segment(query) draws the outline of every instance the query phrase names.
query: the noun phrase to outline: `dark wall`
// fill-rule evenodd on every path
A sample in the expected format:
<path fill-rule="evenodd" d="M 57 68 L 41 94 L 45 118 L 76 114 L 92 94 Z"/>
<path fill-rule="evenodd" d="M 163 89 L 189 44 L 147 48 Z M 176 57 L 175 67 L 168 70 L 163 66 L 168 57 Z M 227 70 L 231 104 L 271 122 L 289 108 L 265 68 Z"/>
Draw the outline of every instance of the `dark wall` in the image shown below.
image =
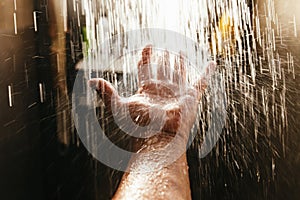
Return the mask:
<path fill-rule="evenodd" d="M 5 0 L 0 3 L 0 42 L 1 46 L 0 59 L 0 136 L 0 199 L 41 199 L 42 195 L 41 163 L 40 144 L 39 119 L 39 114 L 38 109 L 41 103 L 39 94 L 39 82 L 37 78 L 37 73 L 36 62 L 34 57 L 36 50 L 35 43 L 36 35 L 33 29 L 32 17 L 34 2 L 30 0 L 19 1 L 15 8 L 13 1 Z M 14 12 L 16 17 L 16 24 L 14 21 Z"/>
<path fill-rule="evenodd" d="M 92 159 L 75 135 L 71 144 L 66 146 L 58 142 L 56 130 L 56 106 L 55 102 L 56 92 L 52 70 L 51 60 L 48 9 L 50 5 L 48 0 L 18 0 L 16 10 L 12 0 L 1 0 L 0 6 L 0 131 L 0 199 L 107 199 L 112 196 L 120 177 L 120 173 L 105 166 Z M 240 170 L 233 165 L 233 160 L 226 160 L 218 155 L 213 151 L 206 159 L 198 160 L 196 148 L 191 148 L 188 153 L 189 158 L 191 185 L 194 199 L 296 199 L 300 196 L 299 189 L 300 147 L 299 122 L 298 124 L 300 105 L 298 100 L 300 92 L 299 69 L 295 79 L 287 75 L 287 106 L 289 121 L 288 137 L 286 143 L 286 156 L 283 158 L 281 150 L 276 158 L 275 180 L 271 179 L 270 159 L 272 155 L 262 138 L 260 153 L 255 153 L 255 149 L 249 149 L 252 161 L 244 170 L 244 177 L 240 177 Z M 69 29 L 66 35 L 66 49 L 69 93 L 71 91 L 74 77 L 77 73 L 74 68 L 75 64 L 81 59 L 81 27 L 78 27 L 77 13 L 69 8 Z M 287 46 L 282 47 L 283 51 L 291 51 L 296 57 L 300 51 L 299 40 L 291 35 L 286 42 Z M 297 4 L 296 0 L 290 0 L 287 4 L 278 6 L 278 10 L 284 5 L 281 15 L 287 14 L 293 4 Z M 240 143 L 240 137 L 238 132 L 235 137 L 228 136 L 227 141 L 231 141 L 227 145 Z M 257 162 L 263 170 L 260 182 L 257 181 L 255 170 Z M 37 20 L 38 30 L 34 31 L 33 11 L 37 11 Z M 14 22 L 14 13 L 16 13 L 17 27 L 16 32 Z M 254 140 L 250 138 L 242 142 L 250 144 Z M 232 152 L 238 153 L 242 150 L 231 148 Z M 81 2 L 69 0 L 69 7 L 73 8 L 72 2 Z M 300 60 L 295 58 L 296 66 L 299 66 Z M 243 166 L 243 160 L 239 159 L 237 163 Z M 251 123 L 247 125 L 251 131 Z M 223 146 L 221 140 L 218 145 Z M 278 142 L 276 137 L 273 142 Z"/>
<path fill-rule="evenodd" d="M 60 143 L 57 138 L 56 115 L 56 89 L 54 82 L 53 70 L 57 67 L 51 61 L 53 56 L 51 52 L 51 39 L 49 35 L 49 11 L 51 7 L 50 1 L 38 0 L 28 0 L 16 1 L 16 8 L 12 0 L 5 0 L 0 2 L 0 48 L 0 129 L 0 199 L 94 199 L 93 174 L 91 159 L 83 147 L 74 142 L 67 147 Z M 66 48 L 68 63 L 69 85 L 71 90 L 72 82 L 72 74 L 75 75 L 74 66 L 80 56 L 80 33 L 77 29 L 75 32 L 70 31 L 66 34 L 68 42 Z M 34 20 L 34 11 L 36 15 L 36 31 Z M 70 40 L 76 46 L 71 48 Z M 16 17 L 16 24 L 14 20 L 14 12 Z M 73 23 L 74 29 L 77 25 Z"/>
<path fill-rule="evenodd" d="M 211 153 L 202 159 L 198 159 L 198 148 L 197 143 L 189 149 L 188 154 L 190 173 L 191 186 L 193 199 L 279 199 L 299 199 L 300 195 L 300 144 L 300 123 L 298 122 L 300 118 L 300 68 L 299 70 L 300 61 L 299 57 L 300 53 L 300 26 L 299 1 L 295 0 L 285 0 L 287 1 L 274 0 L 276 10 L 283 34 L 282 41 L 276 29 L 276 24 L 272 23 L 275 33 L 276 52 L 278 52 L 282 61 L 281 66 L 284 73 L 286 96 L 286 105 L 288 124 L 287 128 L 282 132 L 278 126 L 280 120 L 275 119 L 275 123 L 270 125 L 277 128 L 272 128 L 271 135 L 266 138 L 266 119 L 259 105 L 254 105 L 258 111 L 260 123 L 265 125 L 259 128 L 258 142 L 255 142 L 254 135 L 254 122 L 247 112 L 243 123 L 243 110 L 242 106 L 236 106 L 237 114 L 228 109 L 228 135 L 225 129 L 219 141 Z M 248 1 L 250 6 L 258 4 L 258 9 L 262 32 L 266 26 L 266 18 L 265 9 L 270 9 L 270 5 L 263 5 L 269 1 L 263 0 Z M 255 88 L 256 92 L 261 93 L 263 87 L 270 87 L 272 84 L 272 78 L 268 75 L 262 74 L 257 69 L 257 84 Z M 239 91 L 234 90 L 229 93 L 237 103 L 235 104 L 243 105 L 243 94 Z M 291 54 L 294 58 L 295 72 L 295 78 L 288 68 L 287 52 Z M 283 87 L 283 80 L 280 79 L 276 88 L 276 92 L 282 91 Z M 260 48 L 257 43 L 257 51 L 258 55 L 262 55 L 267 50 Z M 239 124 L 235 130 L 234 117 L 237 117 Z M 296 28 L 297 36 L 295 36 L 294 27 L 294 15 L 296 19 Z M 280 96 L 276 94 L 276 101 L 280 100 Z M 273 104 L 271 104 L 268 110 L 272 109 Z M 255 6 L 251 11 L 256 11 Z M 274 119 L 274 115 L 269 118 Z M 265 61 L 264 65 L 269 64 Z M 269 98 L 272 97 L 270 92 Z M 272 171 L 272 164 L 274 168 Z"/>

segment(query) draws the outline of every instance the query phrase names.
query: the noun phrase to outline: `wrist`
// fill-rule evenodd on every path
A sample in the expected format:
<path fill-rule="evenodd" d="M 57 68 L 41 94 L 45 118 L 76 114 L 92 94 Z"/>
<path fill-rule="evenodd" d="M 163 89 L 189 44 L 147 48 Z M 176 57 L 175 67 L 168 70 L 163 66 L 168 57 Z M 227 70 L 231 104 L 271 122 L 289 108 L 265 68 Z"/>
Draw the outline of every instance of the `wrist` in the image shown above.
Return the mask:
<path fill-rule="evenodd" d="M 162 131 L 158 132 L 154 135 L 148 138 L 134 138 L 133 146 L 133 150 L 134 152 L 143 153 L 147 152 L 161 149 L 166 147 L 169 143 L 174 142 L 176 143 L 178 149 L 185 148 L 188 140 L 188 132 L 179 132 L 175 133 L 169 132 Z"/>

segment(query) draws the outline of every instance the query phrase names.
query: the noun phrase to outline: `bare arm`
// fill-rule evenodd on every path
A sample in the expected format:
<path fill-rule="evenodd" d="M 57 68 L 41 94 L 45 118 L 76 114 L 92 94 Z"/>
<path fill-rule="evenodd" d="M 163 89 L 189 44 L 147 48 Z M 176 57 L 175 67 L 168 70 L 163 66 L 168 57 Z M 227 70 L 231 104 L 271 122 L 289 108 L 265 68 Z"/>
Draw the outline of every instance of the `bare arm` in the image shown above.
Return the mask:
<path fill-rule="evenodd" d="M 158 65 L 157 72 L 157 80 L 151 79 L 151 65 L 150 60 L 152 52 L 152 46 L 147 46 L 142 53 L 142 58 L 138 65 L 139 87 L 137 94 L 124 101 L 119 96 L 110 83 L 102 79 L 95 79 L 90 81 L 90 85 L 98 90 L 102 96 L 107 108 L 112 108 L 112 100 L 114 104 L 121 111 L 124 106 L 129 108 L 131 118 L 136 124 L 147 128 L 147 131 L 155 134 L 143 139 L 137 139 L 135 146 L 136 154 L 132 157 L 127 170 L 124 175 L 117 191 L 113 199 L 117 200 L 130 199 L 128 200 L 143 199 L 191 199 L 187 160 L 185 152 L 190 130 L 194 123 L 201 94 L 206 86 L 206 78 L 202 79 L 194 86 L 188 86 L 185 77 L 186 71 L 183 56 L 180 55 L 174 65 L 174 71 L 172 75 L 170 72 L 169 52 L 165 51 Z M 163 126 L 158 131 L 154 125 L 148 122 L 154 120 L 158 123 L 163 120 Z M 157 115 L 155 120 L 150 117 L 149 112 L 152 108 Z M 213 70 L 214 64 L 206 69 Z M 210 72 L 206 71 L 208 77 Z M 164 112 L 166 115 L 159 115 Z M 132 131 L 136 129 L 132 128 Z"/>
<path fill-rule="evenodd" d="M 165 160 L 164 155 L 159 155 L 158 157 L 154 154 L 150 154 L 150 157 L 141 156 L 137 156 L 133 157 L 129 166 L 130 172 L 126 172 L 123 177 L 118 189 L 113 199 L 117 200 L 130 199 L 191 199 L 190 188 L 188 173 L 188 167 L 185 152 L 179 159 L 167 166 L 165 166 L 161 169 L 156 171 L 145 172 L 144 166 L 154 165 L 158 163 L 162 160 Z M 173 136 L 171 136 L 166 133 L 159 133 L 158 136 L 153 136 L 158 138 L 153 138 L 150 140 L 155 141 L 150 143 L 140 152 L 147 152 L 152 151 L 152 149 L 164 148 L 173 138 Z M 178 149 L 181 148 L 185 148 L 184 142 L 178 141 Z"/>

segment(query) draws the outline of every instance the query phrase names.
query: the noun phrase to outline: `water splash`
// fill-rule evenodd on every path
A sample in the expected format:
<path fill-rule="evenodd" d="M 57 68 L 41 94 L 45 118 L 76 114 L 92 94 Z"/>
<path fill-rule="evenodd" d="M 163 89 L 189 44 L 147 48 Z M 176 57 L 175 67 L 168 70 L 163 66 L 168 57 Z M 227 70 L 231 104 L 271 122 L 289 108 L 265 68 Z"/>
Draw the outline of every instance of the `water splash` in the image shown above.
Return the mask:
<path fill-rule="evenodd" d="M 218 75 L 226 89 L 228 106 L 228 118 L 221 140 L 208 158 L 203 160 L 199 160 L 201 179 L 206 180 L 207 187 L 211 189 L 216 183 L 214 179 L 219 167 L 224 167 L 235 180 L 246 177 L 256 179 L 257 183 L 262 183 L 264 188 L 269 188 L 269 180 L 276 181 L 276 161 L 282 157 L 285 157 L 287 134 L 289 128 L 286 95 L 288 87 L 286 77 L 296 78 L 295 69 L 295 55 L 284 50 L 286 40 L 289 36 L 287 31 L 292 29 L 293 37 L 297 37 L 296 17 L 292 17 L 290 26 L 281 23 L 274 0 L 267 0 L 258 4 L 254 1 L 238 0 L 221 1 L 217 0 L 209 1 L 189 0 L 161 1 L 155 0 L 143 1 L 125 0 L 121 1 L 89 0 L 83 0 L 81 6 L 86 17 L 87 40 L 84 44 L 85 60 L 84 64 L 87 69 L 87 79 L 91 77 L 92 72 L 98 72 L 97 76 L 108 76 L 110 80 L 121 93 L 131 95 L 136 89 L 136 79 L 134 75 L 135 64 L 130 57 L 125 56 L 123 61 L 109 66 L 100 66 L 99 59 L 105 52 L 107 57 L 114 51 L 124 51 L 127 45 L 126 38 L 119 38 L 120 49 L 103 52 L 99 51 L 101 44 L 111 36 L 129 31 L 144 28 L 159 28 L 175 31 L 190 38 L 209 50 L 211 59 L 216 60 L 218 64 Z M 210 115 L 209 100 L 209 95 L 203 101 L 200 106 L 203 113 L 199 113 L 199 122 L 196 140 L 194 141 L 192 149 L 196 151 L 200 149 Z M 121 83 L 119 73 L 123 73 Z M 77 2 L 74 10 L 80 7 Z M 207 159 L 214 159 L 213 164 Z M 228 186 L 227 182 L 224 187 Z"/>

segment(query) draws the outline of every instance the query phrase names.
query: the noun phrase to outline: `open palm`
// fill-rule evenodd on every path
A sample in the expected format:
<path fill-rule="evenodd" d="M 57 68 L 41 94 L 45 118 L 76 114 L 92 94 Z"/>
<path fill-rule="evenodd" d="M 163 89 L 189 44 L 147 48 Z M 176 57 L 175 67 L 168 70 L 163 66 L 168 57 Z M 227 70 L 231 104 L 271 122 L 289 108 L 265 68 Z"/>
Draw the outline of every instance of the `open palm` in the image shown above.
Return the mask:
<path fill-rule="evenodd" d="M 154 80 L 153 73 L 153 63 L 151 63 L 151 59 L 154 49 L 149 45 L 142 50 L 142 57 L 138 65 L 138 74 L 139 88 L 136 94 L 128 98 L 122 98 L 110 83 L 103 79 L 93 79 L 89 81 L 90 86 L 99 91 L 100 96 L 104 102 L 107 109 L 112 112 L 116 120 L 120 122 L 119 125 L 125 127 L 120 127 L 126 132 L 131 135 L 140 138 L 148 138 L 158 133 L 166 133 L 172 135 L 181 134 L 183 140 L 187 140 L 189 131 L 195 120 L 197 112 L 197 106 L 201 96 L 207 85 L 207 80 L 214 70 L 215 64 L 211 63 L 206 69 L 206 74 L 193 86 L 188 83 L 186 79 L 186 61 L 183 54 L 176 56 L 173 69 L 171 68 L 169 52 L 165 51 L 158 59 L 157 72 L 157 76 Z"/>

